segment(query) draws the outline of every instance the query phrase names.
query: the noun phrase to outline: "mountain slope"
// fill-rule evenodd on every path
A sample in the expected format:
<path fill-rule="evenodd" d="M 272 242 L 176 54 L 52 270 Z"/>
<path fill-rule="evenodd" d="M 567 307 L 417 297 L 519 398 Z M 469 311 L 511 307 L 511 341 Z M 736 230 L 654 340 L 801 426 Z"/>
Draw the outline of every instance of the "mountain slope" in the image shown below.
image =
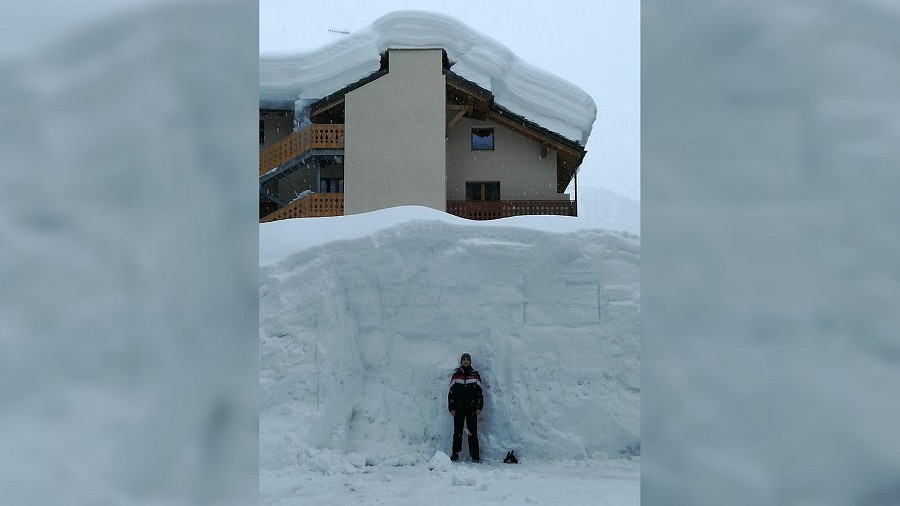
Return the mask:
<path fill-rule="evenodd" d="M 640 213 L 640 202 L 606 189 L 582 186 L 578 188 L 578 211 L 579 217 L 584 219 L 598 227 L 612 230 L 625 231 L 640 235 L 641 218 Z"/>

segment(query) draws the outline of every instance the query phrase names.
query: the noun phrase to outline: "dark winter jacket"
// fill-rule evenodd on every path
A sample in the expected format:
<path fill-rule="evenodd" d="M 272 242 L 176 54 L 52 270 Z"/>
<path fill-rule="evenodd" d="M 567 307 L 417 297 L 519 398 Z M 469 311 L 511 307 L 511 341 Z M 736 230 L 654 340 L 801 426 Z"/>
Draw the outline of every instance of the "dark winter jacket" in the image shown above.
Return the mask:
<path fill-rule="evenodd" d="M 448 411 L 458 410 L 463 413 L 473 413 L 477 410 L 482 410 L 484 402 L 480 375 L 477 371 L 470 367 L 458 367 L 451 377 L 449 393 L 448 394 Z"/>

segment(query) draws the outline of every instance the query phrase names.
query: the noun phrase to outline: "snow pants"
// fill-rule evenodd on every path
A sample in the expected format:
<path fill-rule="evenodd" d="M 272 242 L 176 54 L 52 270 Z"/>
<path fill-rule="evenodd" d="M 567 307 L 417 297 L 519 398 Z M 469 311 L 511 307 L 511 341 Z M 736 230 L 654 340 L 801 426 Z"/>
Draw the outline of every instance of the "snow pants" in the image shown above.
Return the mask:
<path fill-rule="evenodd" d="M 468 413 L 458 409 L 454 418 L 454 429 L 452 447 L 452 453 L 459 453 L 462 449 L 462 438 L 464 424 L 468 429 L 469 434 L 468 439 L 468 444 L 470 456 L 474 459 L 480 458 L 480 454 L 477 433 L 477 417 L 474 412 Z"/>

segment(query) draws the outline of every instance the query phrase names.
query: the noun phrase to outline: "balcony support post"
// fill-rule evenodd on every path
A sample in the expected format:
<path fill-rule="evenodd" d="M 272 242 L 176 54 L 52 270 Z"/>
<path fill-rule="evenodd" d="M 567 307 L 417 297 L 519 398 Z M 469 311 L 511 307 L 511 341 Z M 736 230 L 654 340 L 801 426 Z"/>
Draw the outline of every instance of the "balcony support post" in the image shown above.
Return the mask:
<path fill-rule="evenodd" d="M 575 215 L 577 218 L 578 214 L 578 189 L 577 174 L 578 172 L 577 167 L 574 174 L 574 199 Z"/>

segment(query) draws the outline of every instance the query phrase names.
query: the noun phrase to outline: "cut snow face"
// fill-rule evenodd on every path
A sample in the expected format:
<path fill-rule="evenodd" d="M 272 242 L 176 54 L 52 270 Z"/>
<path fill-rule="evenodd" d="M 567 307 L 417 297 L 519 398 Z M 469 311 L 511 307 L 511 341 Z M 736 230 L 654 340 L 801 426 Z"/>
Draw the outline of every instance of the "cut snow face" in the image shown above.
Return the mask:
<path fill-rule="evenodd" d="M 260 271 L 260 450 L 261 490 L 314 474 L 352 474 L 373 466 L 413 466 L 441 473 L 451 446 L 452 420 L 447 409 L 448 382 L 462 352 L 468 352 L 484 383 L 485 407 L 478 425 L 483 458 L 499 464 L 509 450 L 515 450 L 522 467 L 545 461 L 585 462 L 630 461 L 640 452 L 639 240 L 634 236 L 601 230 L 544 231 L 546 217 L 528 217 L 473 223 L 425 208 L 406 207 L 338 218 L 289 220 L 260 225 L 262 247 L 269 250 Z M 270 241 L 273 231 L 284 237 L 319 236 L 307 242 Z M 465 442 L 462 460 L 469 459 Z"/>
<path fill-rule="evenodd" d="M 381 54 L 389 49 L 440 48 L 445 50 L 455 73 L 492 92 L 496 103 L 523 117 L 584 146 L 589 138 L 597 111 L 594 100 L 579 87 L 522 60 L 499 42 L 448 16 L 420 11 L 399 11 L 383 16 L 367 27 L 316 50 L 296 53 L 281 52 L 260 54 L 260 102 L 304 102 L 321 98 L 363 78 L 379 69 Z"/>

